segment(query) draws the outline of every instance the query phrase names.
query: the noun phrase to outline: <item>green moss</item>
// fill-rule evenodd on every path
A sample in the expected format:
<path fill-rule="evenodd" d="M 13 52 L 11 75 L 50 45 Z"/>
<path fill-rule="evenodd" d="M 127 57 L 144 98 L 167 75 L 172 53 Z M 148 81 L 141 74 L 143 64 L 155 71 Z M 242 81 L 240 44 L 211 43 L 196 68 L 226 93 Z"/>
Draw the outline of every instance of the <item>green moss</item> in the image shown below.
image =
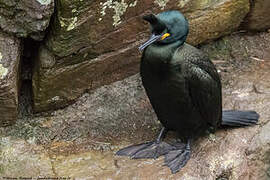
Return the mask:
<path fill-rule="evenodd" d="M 208 52 L 210 59 L 229 59 L 231 54 L 232 48 L 232 46 L 229 39 L 225 37 L 219 40 L 209 44 L 208 46 L 207 44 L 208 50 Z"/>
<path fill-rule="evenodd" d="M 0 163 L 0 174 L 3 174 L 4 172 L 4 165 L 3 167 Z"/>
<path fill-rule="evenodd" d="M 266 172 L 268 177 L 270 177 L 270 167 L 269 167 Z"/>
<path fill-rule="evenodd" d="M 4 173 L 4 166 L 5 165 L 1 164 L 4 157 L 3 154 L 2 150 L 3 152 L 3 147 L 1 141 L 0 143 L 0 163 L 1 161 L 0 166 L 0 175 Z M 1 136 L 0 138 L 1 140 Z"/>

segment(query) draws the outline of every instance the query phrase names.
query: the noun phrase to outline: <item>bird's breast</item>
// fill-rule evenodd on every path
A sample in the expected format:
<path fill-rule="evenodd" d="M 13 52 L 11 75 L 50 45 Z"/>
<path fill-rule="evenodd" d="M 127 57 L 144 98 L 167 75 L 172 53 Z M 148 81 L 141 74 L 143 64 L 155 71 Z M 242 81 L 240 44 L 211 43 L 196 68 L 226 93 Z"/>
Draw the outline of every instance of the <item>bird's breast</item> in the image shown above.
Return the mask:
<path fill-rule="evenodd" d="M 174 56 L 176 51 L 178 47 L 178 44 L 169 44 L 171 45 L 160 46 L 156 45 L 152 45 L 147 47 L 142 58 L 141 65 L 141 74 L 143 85 L 146 90 L 148 95 L 152 96 L 155 99 L 162 99 L 162 101 L 170 102 L 174 102 L 178 104 L 184 104 L 187 102 L 186 97 L 189 97 L 186 82 L 182 70 L 181 58 L 177 60 L 175 60 Z"/>
<path fill-rule="evenodd" d="M 144 88 L 145 87 L 146 91 L 150 92 L 151 94 L 160 98 L 163 97 L 170 98 L 173 94 L 177 94 L 181 96 L 185 96 L 183 95 L 186 94 L 187 90 L 186 82 L 181 70 L 181 66 L 180 64 L 176 66 L 171 66 L 170 64 L 162 63 L 159 64 L 155 63 L 154 65 L 150 63 L 147 61 L 141 63 L 141 75 Z M 175 99 L 175 96 L 171 98 Z"/>
<path fill-rule="evenodd" d="M 154 44 L 147 47 L 144 53 L 144 59 L 148 62 L 153 65 L 153 64 L 168 63 L 172 58 L 177 47 L 175 44 L 175 46 L 171 45 L 162 45 Z"/>

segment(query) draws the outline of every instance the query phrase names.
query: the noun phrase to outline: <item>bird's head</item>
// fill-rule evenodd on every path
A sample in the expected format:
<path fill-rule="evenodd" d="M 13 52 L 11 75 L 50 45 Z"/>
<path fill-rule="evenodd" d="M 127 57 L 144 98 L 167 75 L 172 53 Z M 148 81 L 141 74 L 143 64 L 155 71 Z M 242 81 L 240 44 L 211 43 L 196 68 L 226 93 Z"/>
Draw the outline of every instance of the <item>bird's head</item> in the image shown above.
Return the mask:
<path fill-rule="evenodd" d="M 151 44 L 155 43 L 160 44 L 168 44 L 173 43 L 177 41 L 180 41 L 180 45 L 184 43 L 188 34 L 189 28 L 187 19 L 178 11 L 172 10 L 174 11 L 167 11 L 160 13 L 156 15 L 150 14 L 143 17 L 143 19 L 150 23 L 151 27 L 151 30 L 152 34 L 149 40 L 147 41 L 139 47 L 139 50 L 143 51 L 142 50 Z"/>

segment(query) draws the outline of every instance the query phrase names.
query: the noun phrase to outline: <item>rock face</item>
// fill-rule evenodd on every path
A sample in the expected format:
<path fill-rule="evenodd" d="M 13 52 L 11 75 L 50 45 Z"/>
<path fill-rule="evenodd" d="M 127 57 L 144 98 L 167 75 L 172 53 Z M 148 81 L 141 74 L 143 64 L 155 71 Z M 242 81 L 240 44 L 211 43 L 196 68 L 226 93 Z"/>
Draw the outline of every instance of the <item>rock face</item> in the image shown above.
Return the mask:
<path fill-rule="evenodd" d="M 270 95 L 269 91 L 270 77 L 270 33 L 263 33 L 252 36 L 244 34 L 235 34 L 221 39 L 208 45 L 203 45 L 202 50 L 208 53 L 220 72 L 222 78 L 223 92 L 223 109 L 256 110 L 260 115 L 259 124 L 255 126 L 238 128 L 221 128 L 214 134 L 209 134 L 192 143 L 192 155 L 186 166 L 176 174 L 172 174 L 167 167 L 163 166 L 164 157 L 154 160 L 133 160 L 126 157 L 118 157 L 114 155 L 116 151 L 128 145 L 153 140 L 161 127 L 143 89 L 139 75 L 135 75 L 120 81 L 99 88 L 78 98 L 75 103 L 65 108 L 44 114 L 31 117 L 22 117 L 12 126 L 0 128 L 0 174 L 4 177 L 41 177 L 85 179 L 142 179 L 159 180 L 166 179 L 189 180 L 269 180 L 270 128 Z M 167 135 L 173 137 L 173 133 Z"/>
<path fill-rule="evenodd" d="M 52 169 L 51 164 L 49 157 L 47 153 L 40 155 L 38 154 L 43 150 L 42 146 L 38 146 L 32 145 L 28 142 L 12 138 L 1 138 L 0 146 L 1 150 L 0 165 L 0 172 L 1 176 L 10 177 L 15 177 L 13 178 L 22 177 L 26 178 L 33 177 L 51 177 L 55 176 Z M 7 167 L 10 171 L 6 172 L 5 171 Z"/>
<path fill-rule="evenodd" d="M 4 126 L 12 124 L 16 120 L 17 116 L 18 96 L 19 69 L 20 53 L 20 41 L 17 39 L 4 33 L 0 32 L 0 126 Z"/>
<path fill-rule="evenodd" d="M 172 175 L 167 167 L 163 165 L 164 161 L 163 157 L 153 160 L 144 159 L 138 160 L 115 156 L 116 151 L 128 145 L 153 140 L 160 127 L 157 123 L 156 118 L 143 89 L 138 74 L 121 81 L 97 89 L 92 93 L 80 97 L 76 103 L 66 108 L 50 113 L 46 116 L 39 117 L 37 116 L 31 119 L 18 121 L 15 126 L 3 128 L 0 138 L 0 172 L 2 176 L 13 177 L 56 177 L 80 179 L 124 179 L 138 179 L 161 180 L 165 179 L 186 180 L 268 180 L 270 176 L 267 172 L 270 167 L 269 159 L 270 147 L 270 137 L 269 133 L 270 127 L 270 114 L 269 110 L 270 102 L 269 86 L 270 80 L 269 61 L 261 62 L 256 62 L 243 72 L 233 69 L 223 78 L 223 105 L 224 109 L 256 110 L 260 115 L 259 125 L 250 127 L 220 129 L 214 134 L 210 134 L 195 141 L 192 145 L 192 155 L 186 166 L 178 173 Z M 228 79 L 229 83 L 224 84 Z"/>
<path fill-rule="evenodd" d="M 248 15 L 243 24 L 243 25 L 246 29 L 255 31 L 266 30 L 270 28 L 270 10 L 269 12 L 270 6 L 270 1 L 268 0 L 254 0 L 252 1 L 251 2 L 251 9 Z"/>
<path fill-rule="evenodd" d="M 115 81 L 122 79 L 138 72 L 138 67 L 140 54 L 137 49 L 138 45 L 144 41 L 149 34 L 147 24 L 142 22 L 141 16 L 147 13 L 152 12 L 157 13 L 169 9 L 179 9 L 186 15 L 190 23 L 190 34 L 187 41 L 193 44 L 198 44 L 210 39 L 214 39 L 234 31 L 249 11 L 249 0 L 225 0 L 219 1 L 213 0 L 209 1 L 195 0 L 179 1 L 173 0 L 159 1 L 155 0 L 131 1 L 114 1 L 110 0 L 106 1 L 68 0 L 59 0 L 56 2 L 57 12 L 53 21 L 52 27 L 46 40 L 45 45 L 41 47 L 35 68 L 33 78 L 34 110 L 38 112 L 63 107 L 78 97 L 84 92 Z"/>
<path fill-rule="evenodd" d="M 190 32 L 187 41 L 192 44 L 196 45 L 209 40 L 215 39 L 230 33 L 236 30 L 246 15 L 249 11 L 249 1 L 245 0 L 226 0 L 218 1 L 212 0 L 208 1 L 198 0 L 193 1 L 180 1 L 179 4 L 181 6 L 180 10 L 188 17 L 190 24 Z"/>
<path fill-rule="evenodd" d="M 45 29 L 48 27 L 51 15 L 54 11 L 54 0 L 0 0 L 0 25 L 1 29 L 8 33 L 12 33 L 19 37 L 26 37 L 30 36 L 32 38 L 36 40 L 42 40 L 45 34 L 44 33 Z"/>

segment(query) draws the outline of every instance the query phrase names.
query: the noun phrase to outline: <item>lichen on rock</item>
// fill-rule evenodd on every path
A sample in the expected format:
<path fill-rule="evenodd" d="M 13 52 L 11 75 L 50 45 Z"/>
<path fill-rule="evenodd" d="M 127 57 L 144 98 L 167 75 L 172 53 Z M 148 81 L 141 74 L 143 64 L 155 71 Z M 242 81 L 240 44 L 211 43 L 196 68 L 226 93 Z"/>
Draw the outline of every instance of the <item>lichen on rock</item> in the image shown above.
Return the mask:
<path fill-rule="evenodd" d="M 156 0 L 154 1 L 156 5 L 157 4 L 160 8 L 161 6 L 161 10 L 165 10 L 164 9 L 169 1 L 170 0 Z"/>
<path fill-rule="evenodd" d="M 69 31 L 74 29 L 76 25 L 77 19 L 77 17 L 65 18 L 62 17 L 59 19 L 61 27 L 66 27 L 66 31 Z"/>
<path fill-rule="evenodd" d="M 183 8 L 190 0 L 179 0 L 178 4 L 179 8 Z"/>
<path fill-rule="evenodd" d="M 194 45 L 213 39 L 218 38 L 235 30 L 249 11 L 249 0 L 224 0 L 220 1 L 212 0 L 155 0 L 149 1 L 127 0 L 102 0 L 98 1 L 78 0 L 58 0 L 54 19 L 50 30 L 44 43 L 48 53 L 41 51 L 38 60 L 40 62 L 35 64 L 33 79 L 34 109 L 36 112 L 62 107 L 66 105 L 78 97 L 84 92 L 121 79 L 134 74 L 138 71 L 139 58 L 140 54 L 137 47 L 146 36 L 147 24 L 142 21 L 141 17 L 151 11 L 156 14 L 164 9 L 180 9 L 189 21 L 190 27 L 190 31 L 187 42 Z M 51 101 L 55 96 L 60 96 L 59 100 Z M 70 77 L 74 77 L 72 83 L 70 83 Z"/>
<path fill-rule="evenodd" d="M 121 0 L 121 2 L 117 2 L 117 1 L 113 4 L 115 5 L 114 7 L 115 13 L 113 17 L 114 22 L 113 23 L 114 26 L 116 26 L 120 24 L 121 22 L 121 17 L 119 17 L 125 13 L 128 6 L 128 4 L 123 1 L 125 0 Z"/>
<path fill-rule="evenodd" d="M 6 78 L 4 77 L 7 75 L 8 71 L 9 70 L 2 65 L 4 64 L 1 64 L 1 61 L 3 57 L 1 51 L 0 54 L 0 79 Z"/>
<path fill-rule="evenodd" d="M 133 1 L 135 2 L 129 4 L 129 7 L 135 7 L 137 4 L 137 0 Z"/>
<path fill-rule="evenodd" d="M 6 78 L 4 77 L 7 75 L 8 71 L 7 67 L 6 69 L 1 63 L 0 66 L 0 79 Z"/>
<path fill-rule="evenodd" d="M 124 1 L 126 0 L 117 1 L 111 0 L 109 0 L 103 3 L 101 1 L 100 5 L 102 6 L 101 15 L 102 17 L 99 18 L 99 21 L 101 21 L 103 16 L 107 15 L 106 14 L 106 9 L 109 8 L 114 10 L 113 21 L 113 26 L 118 26 L 121 22 L 121 17 L 126 11 L 128 7 L 135 7 L 137 3 L 137 0 L 129 4 Z"/>
<path fill-rule="evenodd" d="M 37 0 L 37 2 L 38 2 L 42 5 L 47 5 L 51 3 L 53 1 L 51 0 Z"/>

